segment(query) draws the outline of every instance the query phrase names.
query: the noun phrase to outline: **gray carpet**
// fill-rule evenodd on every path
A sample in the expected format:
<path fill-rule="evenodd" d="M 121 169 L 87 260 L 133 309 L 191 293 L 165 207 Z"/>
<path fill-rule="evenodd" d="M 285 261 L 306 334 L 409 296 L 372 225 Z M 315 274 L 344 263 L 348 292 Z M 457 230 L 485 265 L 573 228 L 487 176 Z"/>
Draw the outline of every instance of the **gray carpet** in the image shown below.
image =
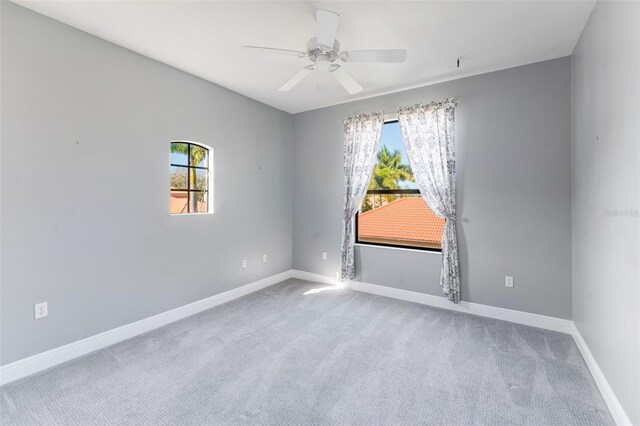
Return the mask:
<path fill-rule="evenodd" d="M 276 285 L 17 382 L 0 388 L 1 425 L 187 424 L 316 425 L 597 425 L 614 423 L 571 337 L 553 332 L 419 305 L 297 280 L 289 280 Z"/>

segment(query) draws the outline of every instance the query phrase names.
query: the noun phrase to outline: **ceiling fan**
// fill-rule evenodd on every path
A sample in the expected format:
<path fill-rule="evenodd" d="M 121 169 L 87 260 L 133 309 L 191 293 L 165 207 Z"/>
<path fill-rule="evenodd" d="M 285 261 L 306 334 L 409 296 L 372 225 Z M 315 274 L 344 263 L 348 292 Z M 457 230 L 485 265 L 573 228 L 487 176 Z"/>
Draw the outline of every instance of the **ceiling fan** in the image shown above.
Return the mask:
<path fill-rule="evenodd" d="M 374 63 L 401 63 L 405 61 L 407 52 L 403 49 L 367 50 L 341 51 L 339 41 L 335 39 L 338 27 L 339 14 L 326 10 L 318 9 L 316 13 L 316 36 L 307 42 L 307 52 L 284 49 L 254 46 L 243 46 L 243 49 L 261 53 L 295 56 L 302 59 L 306 58 L 312 62 L 300 70 L 280 87 L 278 91 L 289 91 L 315 70 L 327 69 L 330 75 L 336 80 L 352 95 L 364 89 L 338 62 Z"/>

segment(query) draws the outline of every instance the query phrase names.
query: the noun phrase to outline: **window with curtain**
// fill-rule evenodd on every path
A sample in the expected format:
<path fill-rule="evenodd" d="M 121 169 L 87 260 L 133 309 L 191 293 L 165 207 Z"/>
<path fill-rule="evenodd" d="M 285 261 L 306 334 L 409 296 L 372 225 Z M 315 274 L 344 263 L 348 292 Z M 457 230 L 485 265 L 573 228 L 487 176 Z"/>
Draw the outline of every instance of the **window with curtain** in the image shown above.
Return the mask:
<path fill-rule="evenodd" d="M 171 215 L 212 213 L 212 177 L 213 168 L 212 149 L 201 144 L 183 141 L 172 141 L 171 146 L 170 169 L 170 211 Z"/>
<path fill-rule="evenodd" d="M 359 244 L 441 251 L 441 243 L 445 223 L 445 219 L 436 215 L 425 203 L 416 184 L 403 142 L 400 127 L 398 121 L 390 121 L 384 123 L 380 141 L 380 146 L 366 195 L 359 211 L 356 215 L 356 243 Z"/>

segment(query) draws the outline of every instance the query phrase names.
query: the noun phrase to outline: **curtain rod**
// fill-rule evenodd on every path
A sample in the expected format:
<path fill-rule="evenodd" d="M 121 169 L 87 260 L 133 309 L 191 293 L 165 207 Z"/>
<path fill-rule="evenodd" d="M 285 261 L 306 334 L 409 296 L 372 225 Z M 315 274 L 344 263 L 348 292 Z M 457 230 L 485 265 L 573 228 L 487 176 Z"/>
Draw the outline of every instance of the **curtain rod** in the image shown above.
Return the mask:
<path fill-rule="evenodd" d="M 397 119 L 397 115 L 399 114 L 400 108 L 397 109 L 392 111 L 385 111 L 383 110 L 382 112 L 384 116 L 392 116 L 386 121 L 393 121 Z M 436 103 L 444 103 L 451 102 L 456 106 L 460 103 L 459 99 L 455 98 L 447 98 L 446 100 L 442 101 L 433 101 L 428 103 L 422 104 L 424 105 L 428 105 Z M 341 122 L 343 122 L 342 119 Z"/>
<path fill-rule="evenodd" d="M 433 101 L 428 103 L 420 104 L 422 103 L 415 104 L 418 105 L 423 105 L 428 106 L 432 104 L 439 104 L 452 103 L 457 106 L 460 103 L 458 99 L 454 98 L 449 98 L 443 101 Z M 382 111 L 384 115 L 391 114 L 398 114 L 400 110 L 400 108 L 397 109 L 393 111 Z"/>
<path fill-rule="evenodd" d="M 442 103 L 442 104 L 450 102 L 457 106 L 460 102 L 457 98 L 449 98 L 443 101 L 434 101 L 422 104 L 423 105 L 427 106 L 433 104 Z M 396 115 L 400 112 L 400 108 L 397 109 L 392 111 L 383 111 L 381 112 L 385 115 Z M 421 105 L 419 102 L 417 105 Z"/>

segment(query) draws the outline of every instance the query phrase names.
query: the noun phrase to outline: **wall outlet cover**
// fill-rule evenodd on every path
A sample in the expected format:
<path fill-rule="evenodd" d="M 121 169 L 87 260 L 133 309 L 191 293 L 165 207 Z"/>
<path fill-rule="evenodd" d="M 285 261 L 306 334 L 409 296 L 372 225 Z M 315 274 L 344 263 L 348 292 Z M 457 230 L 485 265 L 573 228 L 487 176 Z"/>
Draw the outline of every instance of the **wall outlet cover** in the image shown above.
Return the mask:
<path fill-rule="evenodd" d="M 43 318 L 47 316 L 48 316 L 48 303 L 46 302 L 41 302 L 43 303 L 38 303 L 34 305 L 34 318 L 37 319 Z"/>
<path fill-rule="evenodd" d="M 506 276 L 505 279 L 505 287 L 512 288 L 513 288 L 514 284 L 514 278 L 511 276 Z"/>

